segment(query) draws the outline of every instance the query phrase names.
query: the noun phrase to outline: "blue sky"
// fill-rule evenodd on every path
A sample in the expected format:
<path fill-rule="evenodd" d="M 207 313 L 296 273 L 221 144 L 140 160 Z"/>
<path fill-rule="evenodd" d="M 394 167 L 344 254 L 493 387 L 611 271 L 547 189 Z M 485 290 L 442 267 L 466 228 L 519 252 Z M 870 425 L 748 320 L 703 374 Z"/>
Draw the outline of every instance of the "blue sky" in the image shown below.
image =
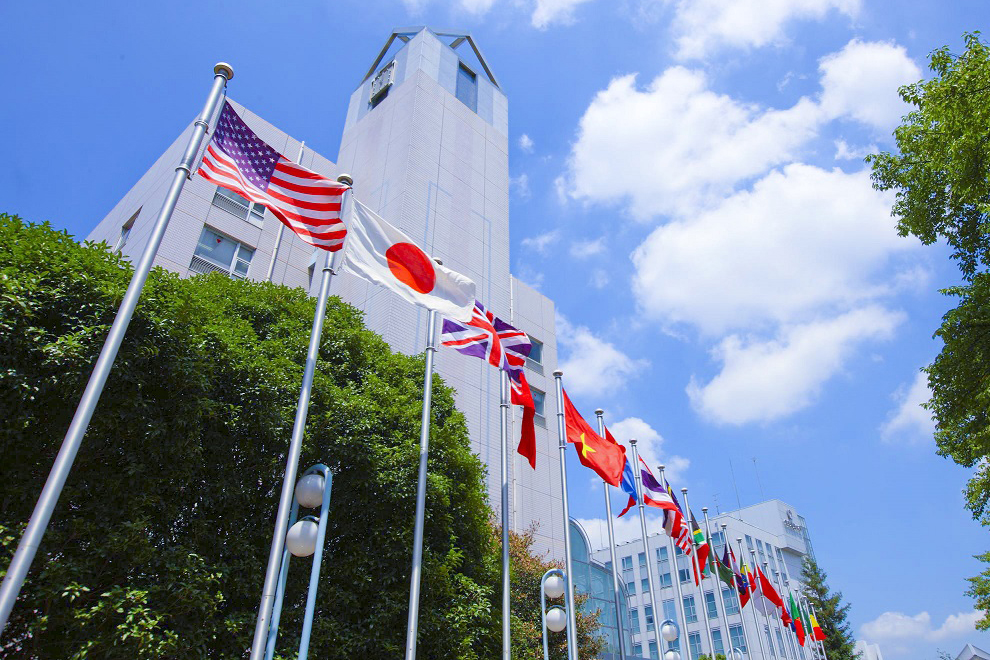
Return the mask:
<path fill-rule="evenodd" d="M 955 654 L 967 640 L 990 649 L 990 634 L 972 632 L 973 610 L 964 579 L 982 568 L 971 556 L 989 549 L 985 533 L 963 508 L 962 487 L 970 472 L 934 454 L 930 421 L 917 404 L 929 396 L 919 372 L 940 350 L 931 335 L 951 303 L 937 291 L 959 279 L 945 249 L 895 235 L 889 196 L 872 191 L 862 155 L 893 147 L 889 135 L 904 111 L 895 88 L 926 75 L 926 54 L 946 43 L 959 52 L 962 32 L 984 26 L 990 13 L 986 1 L 765 0 L 364 0 L 360 2 L 230 3 L 4 3 L 0 15 L 6 34 L 0 65 L 8 95 L 1 107 L 0 209 L 86 235 L 200 109 L 215 60 L 229 60 L 237 69 L 230 96 L 332 159 L 337 152 L 347 100 L 393 27 L 423 24 L 472 31 L 510 100 L 512 270 L 556 301 L 566 388 L 586 415 L 601 405 L 617 437 L 638 436 L 648 457 L 674 466 L 676 482 L 690 487 L 693 508 L 736 509 L 730 460 L 742 505 L 777 496 L 807 517 L 819 561 L 851 604 L 852 628 L 891 658 L 934 658 L 937 647 Z M 600 488 L 575 460 L 571 468 L 572 514 L 587 521 L 601 517 Z"/>

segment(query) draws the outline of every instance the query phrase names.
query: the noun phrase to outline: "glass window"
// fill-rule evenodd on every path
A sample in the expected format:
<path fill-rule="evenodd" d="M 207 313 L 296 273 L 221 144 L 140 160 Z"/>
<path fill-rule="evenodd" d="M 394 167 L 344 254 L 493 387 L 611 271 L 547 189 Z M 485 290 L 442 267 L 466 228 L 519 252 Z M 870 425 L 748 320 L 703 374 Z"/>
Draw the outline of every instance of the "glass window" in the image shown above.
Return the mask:
<path fill-rule="evenodd" d="M 621 562 L 622 570 L 632 570 L 632 556 L 626 556 L 621 558 Z"/>
<path fill-rule="evenodd" d="M 734 615 L 739 613 L 739 607 L 738 590 L 726 587 L 722 589 L 723 600 L 727 616 L 728 615 Z"/>
<path fill-rule="evenodd" d="M 657 558 L 658 562 L 665 562 L 669 560 L 668 551 L 667 547 L 661 547 L 656 550 L 657 554 Z"/>
<path fill-rule="evenodd" d="M 684 554 L 682 549 L 678 546 L 675 546 L 675 556 L 680 556 Z"/>
<path fill-rule="evenodd" d="M 263 223 L 264 218 L 265 208 L 262 204 L 249 202 L 249 200 L 238 193 L 223 187 L 218 186 L 212 201 L 212 205 L 222 209 L 242 219 L 251 221 L 253 225 Z"/>
<path fill-rule="evenodd" d="M 786 658 L 787 656 L 782 635 L 780 629 L 776 629 L 776 634 L 778 646 L 782 657 Z"/>
<path fill-rule="evenodd" d="M 675 604 L 673 599 L 667 599 L 669 600 L 664 600 L 662 605 L 663 609 L 664 618 L 667 619 L 672 620 L 676 622 L 677 618 L 677 614 L 675 608 Z"/>
<path fill-rule="evenodd" d="M 631 632 L 637 635 L 640 631 L 640 622 L 637 608 L 632 608 L 629 610 L 631 625 Z"/>
<path fill-rule="evenodd" d="M 752 551 L 754 548 L 753 540 L 751 536 L 747 534 L 746 536 L 745 534 L 745 539 L 747 544 L 747 548 Z"/>
<path fill-rule="evenodd" d="M 543 343 L 529 335 L 528 337 L 531 343 L 531 349 L 527 359 L 537 364 L 542 364 Z"/>
<path fill-rule="evenodd" d="M 477 112 L 477 78 L 475 74 L 463 64 L 459 63 L 457 75 L 455 96 L 473 111 Z"/>
<path fill-rule="evenodd" d="M 534 404 L 536 416 L 545 417 L 545 393 L 537 388 L 532 387 L 530 388 Z"/>
<path fill-rule="evenodd" d="M 715 594 L 710 591 L 705 593 L 706 608 L 709 619 L 717 619 L 719 615 L 717 610 Z"/>
<path fill-rule="evenodd" d="M 716 654 L 725 654 L 725 651 L 722 639 L 721 631 L 717 628 L 712 628 L 712 635 Z"/>
<path fill-rule="evenodd" d="M 659 654 L 657 645 L 655 641 L 651 641 L 649 644 L 649 651 L 651 659 L 659 659 Z"/>
<path fill-rule="evenodd" d="M 629 581 L 626 585 L 628 595 L 635 595 L 636 591 L 635 590 L 635 582 L 633 581 Z"/>
<path fill-rule="evenodd" d="M 738 648 L 745 653 L 747 653 L 747 647 L 744 633 L 741 625 L 730 625 L 729 629 L 730 637 L 730 642 L 733 648 Z"/>
<path fill-rule="evenodd" d="M 771 656 L 776 657 L 776 652 L 769 627 L 764 626 L 764 630 L 766 638 L 766 640 Z"/>
<path fill-rule="evenodd" d="M 194 253 L 193 259 L 190 265 L 190 271 L 197 273 L 206 273 L 214 271 L 219 271 L 239 279 L 246 277 L 253 255 L 254 249 L 244 245 L 209 228 L 205 225 Z"/>
<path fill-rule="evenodd" d="M 691 659 L 696 660 L 701 654 L 701 637 L 699 632 L 689 632 L 689 644 Z"/>
<path fill-rule="evenodd" d="M 644 608 L 644 616 L 646 624 L 646 629 L 649 633 L 649 631 L 653 631 L 655 626 L 653 613 L 652 606 L 646 605 Z"/>
<path fill-rule="evenodd" d="M 638 555 L 639 566 L 641 569 L 645 569 L 646 565 L 645 553 L 641 551 Z"/>
<path fill-rule="evenodd" d="M 650 587 L 648 578 L 642 578 L 641 581 L 641 593 L 650 593 Z"/>
<path fill-rule="evenodd" d="M 679 644 L 680 640 L 679 638 L 667 643 L 668 644 L 668 650 L 680 651 L 680 646 Z"/>
<path fill-rule="evenodd" d="M 698 621 L 695 605 L 695 601 L 694 596 L 685 596 L 683 599 L 683 610 L 687 623 L 697 622 Z"/>
<path fill-rule="evenodd" d="M 642 655 L 642 648 L 641 644 L 637 644 L 639 643 L 633 645 L 633 655 L 640 656 Z"/>
<path fill-rule="evenodd" d="M 684 583 L 692 581 L 692 578 L 690 570 L 691 569 L 681 568 L 678 570 L 680 583 Z"/>
<path fill-rule="evenodd" d="M 662 588 L 660 589 L 672 586 L 671 572 L 662 572 L 659 577 L 659 586 Z"/>

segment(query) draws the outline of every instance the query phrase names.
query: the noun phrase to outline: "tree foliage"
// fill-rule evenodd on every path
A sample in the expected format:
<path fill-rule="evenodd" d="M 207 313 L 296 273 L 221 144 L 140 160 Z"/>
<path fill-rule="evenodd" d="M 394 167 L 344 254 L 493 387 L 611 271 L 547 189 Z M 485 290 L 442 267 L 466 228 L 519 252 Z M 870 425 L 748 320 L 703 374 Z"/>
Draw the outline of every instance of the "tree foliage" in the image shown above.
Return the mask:
<path fill-rule="evenodd" d="M 252 636 L 315 302 L 302 290 L 211 275 L 184 280 L 162 269 L 153 269 L 66 486 L 0 646 L 0 655 L 33 659 L 242 658 Z M 359 312 L 334 297 L 329 302 L 300 467 L 323 462 L 335 473 L 310 658 L 400 657 L 404 648 L 418 460 L 423 358 L 393 354 L 381 338 L 364 328 Z M 14 216 L 0 215 L 0 454 L 0 542 L 4 572 L 42 486 L 130 278 L 130 266 L 101 246 L 82 246 L 46 225 L 26 225 Z M 480 460 L 472 454 L 464 418 L 455 408 L 451 389 L 434 379 L 419 646 L 422 657 L 469 659 L 496 657 L 501 638 L 495 597 L 500 576 Z M 295 657 L 310 563 L 297 559 L 290 570 L 278 651 Z"/>
<path fill-rule="evenodd" d="M 841 592 L 831 592 L 826 582 L 827 575 L 810 555 L 806 555 L 802 567 L 802 581 L 805 586 L 805 594 L 813 606 L 816 613 L 816 618 L 826 637 L 824 641 L 826 656 L 829 660 L 854 660 L 860 656 L 855 649 L 856 640 L 847 621 L 850 603 L 843 603 Z"/>

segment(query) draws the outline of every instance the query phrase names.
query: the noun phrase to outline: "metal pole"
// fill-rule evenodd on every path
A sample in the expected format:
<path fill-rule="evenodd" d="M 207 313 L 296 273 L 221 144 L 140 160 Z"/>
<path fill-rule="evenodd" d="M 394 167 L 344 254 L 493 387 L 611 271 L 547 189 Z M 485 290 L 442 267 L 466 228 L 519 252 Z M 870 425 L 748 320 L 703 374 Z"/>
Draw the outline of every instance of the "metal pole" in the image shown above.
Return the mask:
<path fill-rule="evenodd" d="M 613 581 L 614 597 L 614 604 L 616 612 L 616 620 L 619 656 L 620 660 L 625 660 L 623 633 L 621 614 L 620 584 L 616 559 L 613 524 L 608 485 L 603 479 L 603 488 L 605 504 L 609 547 Z M 604 410 L 599 408 L 595 410 L 597 419 L 599 436 L 605 438 L 605 427 L 603 419 Z M 657 616 L 655 612 L 654 621 L 656 628 Z"/>
<path fill-rule="evenodd" d="M 313 557 L 313 562 L 308 589 L 307 600 L 297 660 L 307 660 L 316 600 L 326 532 L 328 521 L 333 475 L 327 466 L 319 464 L 306 471 L 305 475 L 316 473 L 321 474 L 324 478 L 324 489 L 320 512 L 316 547 Z"/>
<path fill-rule="evenodd" d="M 807 604 L 812 615 L 817 621 L 817 612 L 807 595 L 804 596 L 804 597 Z M 815 640 L 819 644 L 823 660 L 827 660 L 825 649 L 824 640 Z"/>
<path fill-rule="evenodd" d="M 669 556 L 672 569 L 672 581 L 674 585 L 677 598 L 675 605 L 675 612 L 679 611 L 680 613 L 683 629 L 678 639 L 687 640 L 688 650 L 685 654 L 685 657 L 690 660 L 689 634 L 687 626 L 686 613 L 684 610 L 684 602 L 683 593 L 680 580 L 679 567 L 677 560 L 676 547 L 672 536 L 667 535 Z M 667 484 L 665 477 L 665 466 L 661 464 L 658 468 L 660 479 L 660 483 L 666 490 Z M 679 648 L 683 650 L 681 646 L 679 640 Z"/>
<path fill-rule="evenodd" d="M 760 568 L 757 562 L 757 558 L 755 550 L 750 550 L 750 552 L 754 567 L 757 568 L 756 579 L 759 584 L 759 588 L 761 603 L 765 608 L 767 600 L 763 594 L 762 581 L 759 576 L 759 572 Z M 768 645 L 770 649 L 771 656 L 776 658 L 772 637 L 770 633 L 769 614 L 764 609 L 760 611 L 764 615 Z"/>
<path fill-rule="evenodd" d="M 265 660 L 272 660 L 274 655 L 283 603 L 289 565 L 292 554 L 286 548 L 283 552 L 282 562 L 280 568 L 279 581 L 276 592 L 265 652 Z M 298 502 L 294 502 L 291 514 L 287 524 L 287 529 L 290 529 L 297 519 L 299 506 Z"/>
<path fill-rule="evenodd" d="M 761 652 L 762 657 L 766 660 L 768 660 L 768 658 L 762 636 L 762 633 L 755 610 L 756 605 L 754 601 L 751 611 L 753 615 L 753 621 Z M 744 562 L 744 557 L 742 545 L 742 540 L 741 536 L 736 539 L 740 557 Z"/>
<path fill-rule="evenodd" d="M 648 583 L 650 587 L 650 596 L 654 619 L 654 634 L 658 649 L 658 654 L 662 653 L 662 641 L 659 622 L 662 621 L 657 605 L 655 583 L 653 575 L 653 562 L 650 556 L 648 540 L 648 533 L 645 515 L 645 506 L 642 491 L 642 473 L 638 469 L 634 471 L 636 484 L 638 505 L 648 576 Z M 630 439 L 629 443 L 632 448 L 634 465 L 639 466 L 637 443 L 637 439 Z"/>
<path fill-rule="evenodd" d="M 739 596 L 734 569 L 733 572 L 733 584 L 731 589 L 735 596 L 739 605 L 739 610 L 737 614 L 740 620 L 740 626 L 743 632 L 744 639 L 745 637 L 745 628 L 746 630 L 745 621 L 742 611 L 742 604 Z M 727 531 L 727 524 L 723 522 L 720 526 L 727 546 L 731 546 L 728 540 Z M 731 642 L 731 630 L 728 635 Z M 735 563 L 730 561 L 730 565 Z M 733 569 L 733 566 L 729 567 Z"/>
<path fill-rule="evenodd" d="M 775 626 L 779 634 L 780 632 L 779 646 L 783 647 L 785 638 L 784 629 L 781 617 L 777 616 L 775 622 Z M 783 601 L 783 591 L 781 583 L 777 575 L 776 571 L 774 571 L 773 580 L 777 588 L 782 601 Z M 769 563 L 765 561 L 764 564 L 764 573 L 769 572 Z M 789 603 L 786 600 L 784 607 L 788 609 Z M 781 656 L 787 655 L 782 652 L 786 649 L 781 648 Z M 770 552 L 768 548 L 768 554 Z"/>
<path fill-rule="evenodd" d="M 553 372 L 555 380 L 555 389 L 557 400 L 557 406 L 559 453 L 559 457 L 564 525 L 564 547 L 565 551 L 566 593 L 568 656 L 569 660 L 578 660 L 576 620 L 576 609 L 574 595 L 573 575 L 569 534 L 569 508 L 567 488 L 566 465 L 566 432 L 562 380 L 562 371 L 558 369 Z"/>
<path fill-rule="evenodd" d="M 265 279 L 265 281 L 270 282 L 272 281 L 273 272 L 276 262 L 279 250 L 283 237 L 285 226 L 281 221 L 279 225 L 276 239 L 274 244 L 272 257 L 269 266 Z M 304 154 L 305 142 L 301 141 L 296 161 L 300 166 L 303 154 Z"/>
<path fill-rule="evenodd" d="M 697 545 L 695 545 L 693 535 L 693 525 L 695 521 L 688 502 L 688 489 L 682 486 L 681 490 L 684 500 L 684 506 L 690 519 L 689 526 L 689 531 L 691 539 L 691 543 L 694 551 L 691 553 L 692 563 L 695 568 L 698 579 L 697 587 L 701 602 L 702 619 L 708 636 L 709 648 L 712 659 L 714 660 L 714 643 L 710 623 L 707 612 L 707 603 L 705 598 L 704 589 L 703 575 L 700 563 L 697 554 Z"/>
<path fill-rule="evenodd" d="M 500 427 L 501 449 L 501 512 L 502 534 L 502 660 L 511 660 L 511 641 L 510 574 L 509 539 L 509 491 L 508 466 L 510 461 L 508 435 L 510 399 L 508 372 L 500 368 Z"/>
<path fill-rule="evenodd" d="M 0 633 L 4 629 L 66 481 L 127 329 L 166 229 L 185 182 L 195 168 L 197 156 L 208 127 L 208 123 L 224 93 L 226 82 L 234 76 L 230 64 L 221 62 L 215 65 L 213 85 L 201 113 L 194 123 L 192 133 L 183 156 L 173 175 L 173 179 L 146 246 L 130 282 L 51 470 L 0 588 Z"/>
<path fill-rule="evenodd" d="M 436 351 L 436 310 L 430 310 L 428 318 L 425 373 L 424 378 L 424 390 L 421 423 L 420 451 L 413 553 L 410 583 L 409 610 L 408 615 L 406 649 L 405 656 L 406 660 L 414 660 L 416 656 L 416 649 L 418 638 L 418 623 L 425 514 L 431 402 L 434 355 Z"/>
<path fill-rule="evenodd" d="M 331 279 L 335 272 L 333 265 L 337 252 L 326 254 L 322 274 L 322 279 L 318 297 L 291 439 L 286 460 L 286 466 L 276 521 L 256 627 L 250 656 L 251 660 L 261 660 L 269 630 L 270 618 L 280 567 L 279 560 L 282 556 L 289 513 L 294 499 L 293 494 L 297 479 L 298 467 L 316 364 L 318 356 Z M 338 181 L 350 186 L 353 182 L 348 175 L 340 175 Z M 343 194 L 342 209 L 348 202 L 351 194 L 349 190 Z"/>
<path fill-rule="evenodd" d="M 545 584 L 548 577 L 555 575 L 559 575 L 566 581 L 568 578 L 562 570 L 554 568 L 546 571 L 541 579 L 541 584 L 540 588 L 541 594 L 541 613 L 544 660 L 549 660 L 548 633 L 546 625 L 546 601 Z"/>
<path fill-rule="evenodd" d="M 730 654 L 729 651 L 732 647 L 731 642 L 731 637 L 729 631 L 728 615 L 725 608 L 725 604 L 720 581 L 720 576 L 713 575 L 713 587 L 716 593 L 719 608 L 721 609 L 723 629 L 722 634 L 723 652 L 728 658 Z M 712 552 L 716 551 L 712 542 L 711 527 L 707 507 L 703 507 L 702 510 L 705 521 L 705 526 Z M 715 649 L 713 647 L 712 651 L 714 660 Z M 723 540 L 726 544 L 725 536 L 723 531 Z M 716 555 L 716 561 L 719 561 Z"/>

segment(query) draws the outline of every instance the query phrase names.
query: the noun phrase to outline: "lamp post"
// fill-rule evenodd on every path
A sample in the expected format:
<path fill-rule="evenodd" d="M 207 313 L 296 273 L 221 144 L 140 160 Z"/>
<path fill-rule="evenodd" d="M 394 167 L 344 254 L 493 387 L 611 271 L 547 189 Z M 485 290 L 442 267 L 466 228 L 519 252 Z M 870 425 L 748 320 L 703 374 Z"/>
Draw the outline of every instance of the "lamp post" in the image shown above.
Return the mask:
<path fill-rule="evenodd" d="M 666 619 L 661 623 L 659 628 L 662 638 L 669 643 L 678 639 L 680 634 L 679 627 L 676 622 L 670 619 Z M 680 655 L 678 651 L 673 649 L 669 649 L 663 654 L 664 660 L 680 660 Z"/>
<path fill-rule="evenodd" d="M 313 556 L 302 630 L 297 660 L 307 660 L 315 607 L 315 602 L 324 545 L 333 475 L 327 466 L 318 464 L 307 469 L 296 485 L 294 501 L 288 525 L 271 620 L 265 650 L 265 660 L 273 660 L 289 564 L 291 556 L 304 557 Z M 297 520 L 300 505 L 307 508 L 319 508 L 319 516 L 309 515 Z"/>
<path fill-rule="evenodd" d="M 541 580 L 541 613 L 544 660 L 549 660 L 549 648 L 547 631 L 560 632 L 566 629 L 567 623 L 567 614 L 561 606 L 554 606 L 548 611 L 546 605 L 546 598 L 557 599 L 565 594 L 567 577 L 563 570 L 555 568 L 546 571 Z"/>

